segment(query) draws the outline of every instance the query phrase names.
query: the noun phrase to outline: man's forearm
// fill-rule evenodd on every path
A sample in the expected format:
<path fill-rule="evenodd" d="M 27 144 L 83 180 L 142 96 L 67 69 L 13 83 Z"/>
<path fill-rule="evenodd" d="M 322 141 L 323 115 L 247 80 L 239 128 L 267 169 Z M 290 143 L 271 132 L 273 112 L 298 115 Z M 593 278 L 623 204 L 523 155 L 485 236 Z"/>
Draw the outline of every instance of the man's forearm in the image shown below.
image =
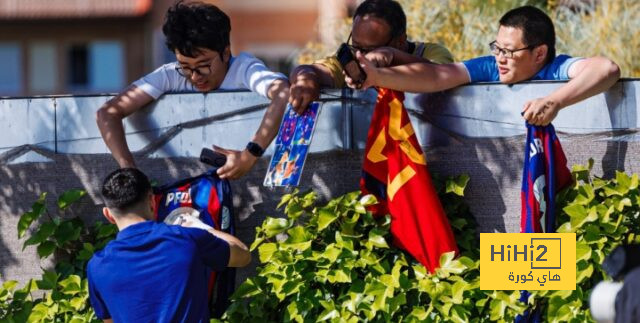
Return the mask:
<path fill-rule="evenodd" d="M 105 106 L 99 110 L 97 116 L 97 123 L 103 139 L 105 143 L 120 167 L 135 167 L 135 163 L 131 152 L 128 147 L 126 140 L 122 119 L 118 114 L 115 108 L 109 106 Z"/>
<path fill-rule="evenodd" d="M 620 78 L 620 72 L 618 66 L 611 61 L 603 57 L 593 57 L 583 66 L 582 71 L 567 83 L 553 92 L 549 97 L 557 102 L 560 109 L 576 103 L 607 90 Z"/>
<path fill-rule="evenodd" d="M 266 149 L 275 137 L 279 129 L 280 124 L 286 108 L 288 97 L 289 85 L 287 81 L 279 80 L 274 82 L 269 90 L 269 95 L 272 100 L 263 117 L 259 127 L 252 140 L 258 144 L 264 149 Z"/>
<path fill-rule="evenodd" d="M 320 87 L 327 88 L 331 88 L 335 86 L 332 74 L 327 68 L 319 64 L 311 64 L 309 65 L 300 65 L 293 69 L 290 75 L 290 79 L 293 84 L 299 78 L 308 78 L 312 80 L 317 83 Z"/>
<path fill-rule="evenodd" d="M 467 72 L 461 64 L 433 64 L 424 62 L 420 62 L 377 69 L 374 84 L 376 86 L 397 90 L 411 92 L 436 92 L 456 87 L 468 83 L 469 79 Z"/>

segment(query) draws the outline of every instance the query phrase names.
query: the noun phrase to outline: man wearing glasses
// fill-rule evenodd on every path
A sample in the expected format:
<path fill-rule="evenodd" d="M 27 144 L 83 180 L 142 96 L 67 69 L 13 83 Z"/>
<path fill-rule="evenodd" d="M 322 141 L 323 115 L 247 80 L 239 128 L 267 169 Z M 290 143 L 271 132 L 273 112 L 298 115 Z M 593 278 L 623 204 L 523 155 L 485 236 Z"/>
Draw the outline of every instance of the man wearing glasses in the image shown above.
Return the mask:
<path fill-rule="evenodd" d="M 208 92 L 214 90 L 248 89 L 272 100 L 263 118 L 258 130 L 242 152 L 215 147 L 220 152 L 227 156 L 227 163 L 217 171 L 221 178 L 238 178 L 248 172 L 276 135 L 288 99 L 289 83 L 283 74 L 271 72 L 260 60 L 245 52 L 233 57 L 230 52 L 230 21 L 228 16 L 214 5 L 197 2 L 185 3 L 181 1 L 171 7 L 167 12 L 163 29 L 169 50 L 175 53 L 177 61 L 162 66 L 137 81 L 102 106 L 97 113 L 97 123 L 104 141 L 121 168 L 135 167 L 133 156 L 127 145 L 122 122 L 123 119 L 167 92 Z"/>
<path fill-rule="evenodd" d="M 430 43 L 411 42 L 407 40 L 406 29 L 406 17 L 400 4 L 392 0 L 366 0 L 359 5 L 355 12 L 353 21 L 352 30 L 347 41 L 354 53 L 359 52 L 366 55 L 380 66 L 385 66 L 418 62 L 449 63 L 454 62 L 451 53 L 444 47 L 438 44 Z M 343 69 L 335 55 L 318 61 L 310 65 L 301 65 L 295 68 L 290 74 L 291 94 L 289 101 L 297 112 L 301 112 L 314 100 L 318 99 L 321 87 L 340 88 L 345 87 Z M 395 49 L 408 55 L 394 57 L 389 49 Z M 375 52 L 370 51 L 383 47 Z"/>
<path fill-rule="evenodd" d="M 620 78 L 619 67 L 612 61 L 605 57 L 575 58 L 565 55 L 555 56 L 555 33 L 552 21 L 543 11 L 531 6 L 525 6 L 508 11 L 500 20 L 500 25 L 496 40 L 490 43 L 490 49 L 493 55 L 476 58 L 460 63 L 438 65 L 418 63 L 378 68 L 375 63 L 358 53 L 358 59 L 368 77 L 361 86 L 364 88 L 376 86 L 411 92 L 436 92 L 475 82 L 500 82 L 510 84 L 528 80 L 571 80 L 547 96 L 529 101 L 523 107 L 523 117 L 532 125 L 547 125 L 554 119 L 560 109 L 607 90 Z M 348 85 L 355 88 L 360 87 L 347 77 L 346 81 Z M 394 51 L 395 56 L 406 55 L 399 51 Z"/>

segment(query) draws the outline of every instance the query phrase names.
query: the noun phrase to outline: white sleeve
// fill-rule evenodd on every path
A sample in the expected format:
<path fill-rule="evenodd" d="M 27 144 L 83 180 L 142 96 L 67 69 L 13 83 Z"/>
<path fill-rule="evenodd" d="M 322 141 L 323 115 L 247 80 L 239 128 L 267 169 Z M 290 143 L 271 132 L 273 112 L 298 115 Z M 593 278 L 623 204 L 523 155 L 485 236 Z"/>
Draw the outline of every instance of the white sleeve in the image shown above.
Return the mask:
<path fill-rule="evenodd" d="M 168 63 L 158 68 L 154 71 L 137 80 L 133 84 L 155 99 L 157 99 L 166 92 L 179 91 L 179 81 L 177 72 L 175 69 L 175 63 Z"/>
<path fill-rule="evenodd" d="M 287 79 L 283 74 L 270 71 L 262 61 L 251 55 L 246 53 L 240 53 L 236 59 L 241 60 L 239 68 L 238 75 L 241 79 L 244 86 L 250 90 L 259 94 L 265 97 L 268 97 L 268 89 L 275 80 L 282 79 L 286 80 Z"/>

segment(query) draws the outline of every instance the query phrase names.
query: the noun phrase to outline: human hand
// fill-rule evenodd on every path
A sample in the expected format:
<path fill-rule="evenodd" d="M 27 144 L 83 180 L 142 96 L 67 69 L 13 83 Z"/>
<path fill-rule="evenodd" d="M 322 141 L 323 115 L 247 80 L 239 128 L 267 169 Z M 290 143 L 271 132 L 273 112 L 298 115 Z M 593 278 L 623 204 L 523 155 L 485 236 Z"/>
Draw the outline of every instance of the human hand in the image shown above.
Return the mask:
<path fill-rule="evenodd" d="M 391 66 L 394 58 L 394 52 L 393 48 L 389 47 L 380 47 L 369 52 L 364 55 L 365 58 L 370 61 L 373 62 L 376 67 L 386 67 Z"/>
<path fill-rule="evenodd" d="M 524 118 L 528 122 L 533 125 L 541 126 L 545 126 L 549 124 L 556 117 L 560 107 L 556 100 L 545 98 L 538 98 L 533 100 L 526 102 L 523 108 L 522 114 Z"/>
<path fill-rule="evenodd" d="M 179 224 L 184 227 L 195 228 L 206 230 L 208 230 L 212 229 L 212 227 L 206 224 L 199 219 L 199 217 L 191 215 L 185 214 L 181 215 L 183 221 Z"/>
<path fill-rule="evenodd" d="M 301 114 L 305 111 L 311 102 L 318 99 L 320 94 L 320 86 L 315 73 L 302 71 L 297 74 L 291 82 L 289 101 L 296 113 Z"/>
<path fill-rule="evenodd" d="M 246 149 L 242 151 L 226 149 L 213 145 L 214 151 L 224 154 L 227 158 L 226 163 L 216 171 L 218 175 L 221 179 L 229 178 L 227 179 L 236 179 L 241 177 L 247 173 L 253 166 L 258 159 L 246 150 Z"/>
<path fill-rule="evenodd" d="M 356 52 L 356 57 L 359 63 L 366 75 L 366 79 L 361 83 L 355 82 L 352 78 L 345 74 L 345 83 L 351 88 L 360 90 L 364 90 L 375 85 L 376 80 L 378 71 L 377 70 L 375 63 L 369 60 L 359 51 Z"/>

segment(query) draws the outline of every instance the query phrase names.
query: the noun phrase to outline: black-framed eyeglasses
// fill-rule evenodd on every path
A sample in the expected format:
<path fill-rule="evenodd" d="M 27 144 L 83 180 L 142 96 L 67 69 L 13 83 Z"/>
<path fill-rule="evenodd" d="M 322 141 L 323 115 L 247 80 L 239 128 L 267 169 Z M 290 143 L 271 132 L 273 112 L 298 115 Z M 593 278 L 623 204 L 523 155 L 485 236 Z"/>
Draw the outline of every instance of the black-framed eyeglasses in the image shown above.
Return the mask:
<path fill-rule="evenodd" d="M 494 41 L 489 44 L 489 48 L 490 48 L 492 54 L 497 57 L 501 54 L 506 58 L 513 58 L 514 53 L 520 51 L 526 50 L 530 50 L 538 46 L 539 45 L 531 45 L 523 48 L 511 50 L 510 49 L 502 48 L 498 46 L 496 41 Z"/>
<path fill-rule="evenodd" d="M 215 57 L 211 59 L 210 63 L 206 65 L 202 65 L 195 68 L 183 67 L 179 65 L 176 66 L 176 71 L 182 76 L 186 78 L 190 78 L 193 74 L 194 73 L 198 74 L 200 76 L 206 77 L 212 73 L 211 67 L 218 56 L 217 54 Z"/>
<path fill-rule="evenodd" d="M 376 49 L 380 47 L 384 47 L 389 46 L 392 41 L 393 41 L 394 37 L 392 37 L 384 44 L 380 46 L 366 48 L 358 46 L 353 45 L 351 41 L 352 35 L 352 33 L 350 33 L 346 42 L 346 43 L 353 52 L 359 51 L 363 54 L 365 54 Z"/>

